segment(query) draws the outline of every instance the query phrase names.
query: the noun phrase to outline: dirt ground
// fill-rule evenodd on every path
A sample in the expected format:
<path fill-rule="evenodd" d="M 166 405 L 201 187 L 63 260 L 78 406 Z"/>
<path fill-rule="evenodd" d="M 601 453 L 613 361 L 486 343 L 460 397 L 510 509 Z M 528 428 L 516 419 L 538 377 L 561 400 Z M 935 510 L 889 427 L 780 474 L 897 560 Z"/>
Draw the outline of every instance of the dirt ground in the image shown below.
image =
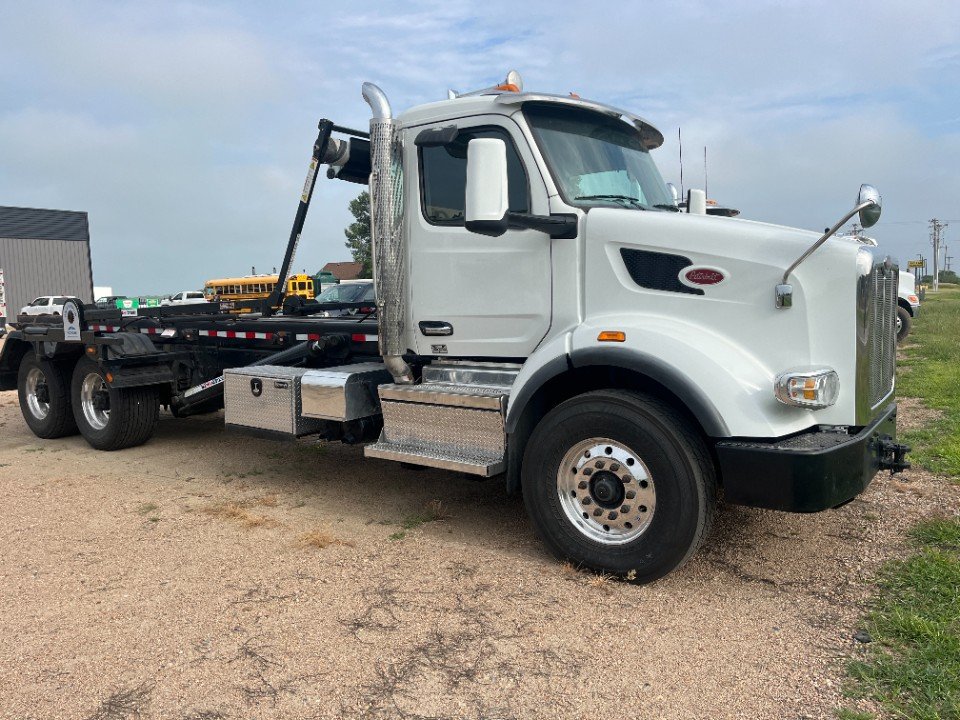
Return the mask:
<path fill-rule="evenodd" d="M 283 444 L 226 432 L 219 415 L 182 420 L 163 414 L 155 437 L 143 447 L 115 453 L 94 452 L 79 438 L 38 441 L 22 422 L 15 393 L 0 393 L 0 718 L 31 718 L 461 718 L 495 720 L 530 718 L 830 718 L 840 703 L 845 659 L 856 650 L 857 623 L 877 564 L 902 552 L 902 531 L 922 516 L 958 510 L 960 491 L 945 481 L 913 471 L 894 479 L 880 475 L 863 497 L 836 511 L 803 517 L 722 505 L 709 545 L 685 567 L 651 586 L 633 586 L 567 568 L 549 557 L 534 536 L 519 498 L 507 498 L 499 481 L 477 482 L 451 472 L 410 470 L 364 458 L 359 447 Z M 919 421 L 919 408 L 908 402 L 900 413 L 906 423 Z"/>

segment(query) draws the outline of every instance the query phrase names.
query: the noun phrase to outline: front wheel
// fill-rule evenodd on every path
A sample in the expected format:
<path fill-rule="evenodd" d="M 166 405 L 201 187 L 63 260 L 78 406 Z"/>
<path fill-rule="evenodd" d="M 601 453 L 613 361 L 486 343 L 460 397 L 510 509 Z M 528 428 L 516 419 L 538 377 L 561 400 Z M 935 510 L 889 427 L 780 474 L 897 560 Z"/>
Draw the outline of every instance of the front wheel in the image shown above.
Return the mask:
<path fill-rule="evenodd" d="M 114 388 L 109 386 L 105 379 L 103 370 L 89 358 L 82 358 L 74 370 L 71 386 L 71 394 L 74 416 L 81 434 L 93 448 L 103 450 L 117 450 L 142 444 L 148 440 L 153 432 L 159 416 L 159 393 L 154 387 Z"/>
<path fill-rule="evenodd" d="M 22 358 L 18 372 L 18 388 L 19 402 L 24 419 L 30 429 L 38 438 L 51 439 L 75 434 L 77 430 L 71 406 L 68 378 L 68 374 L 61 365 L 49 359 L 37 357 L 31 350 Z"/>
<path fill-rule="evenodd" d="M 896 340 L 898 344 L 902 343 L 910 333 L 912 320 L 910 313 L 906 309 L 901 306 L 897 306 L 896 331 Z"/>
<path fill-rule="evenodd" d="M 539 423 L 528 442 L 521 471 L 524 501 L 540 537 L 556 556 L 575 564 L 640 582 L 652 582 L 680 566 L 701 546 L 711 526 L 715 505 L 716 483 L 713 462 L 701 437 L 677 417 L 675 409 L 655 398 L 631 391 L 602 390 L 577 396 L 556 407 Z"/>

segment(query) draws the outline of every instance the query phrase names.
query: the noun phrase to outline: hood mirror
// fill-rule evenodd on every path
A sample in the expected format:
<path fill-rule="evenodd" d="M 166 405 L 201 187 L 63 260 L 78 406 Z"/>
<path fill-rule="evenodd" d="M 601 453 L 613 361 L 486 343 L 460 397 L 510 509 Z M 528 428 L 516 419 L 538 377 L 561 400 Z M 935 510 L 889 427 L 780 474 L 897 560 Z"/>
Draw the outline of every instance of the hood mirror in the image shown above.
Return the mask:
<path fill-rule="evenodd" d="M 860 223 L 864 229 L 874 226 L 881 216 L 881 197 L 876 188 L 868 184 L 862 184 L 859 192 L 856 206 L 846 214 L 832 228 L 828 228 L 824 234 L 795 261 L 787 268 L 775 290 L 775 304 L 777 308 L 788 308 L 792 306 L 792 286 L 788 283 L 790 274 L 805 260 L 855 215 L 859 214 Z"/>
<path fill-rule="evenodd" d="M 880 194 L 874 186 L 867 184 L 862 184 L 858 196 L 857 206 L 860 207 L 859 214 L 860 225 L 865 229 L 871 227 L 877 223 L 881 215 L 881 210 L 882 200 Z"/>

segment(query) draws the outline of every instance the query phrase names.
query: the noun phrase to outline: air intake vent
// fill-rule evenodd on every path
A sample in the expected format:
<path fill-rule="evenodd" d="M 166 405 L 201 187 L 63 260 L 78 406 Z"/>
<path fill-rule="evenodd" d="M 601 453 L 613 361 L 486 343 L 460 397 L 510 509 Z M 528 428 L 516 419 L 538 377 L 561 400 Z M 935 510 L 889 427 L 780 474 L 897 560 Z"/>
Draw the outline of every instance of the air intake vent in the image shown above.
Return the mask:
<path fill-rule="evenodd" d="M 632 280 L 641 287 L 649 289 L 698 295 L 704 295 L 704 290 L 690 287 L 681 283 L 678 278 L 681 271 L 693 264 L 690 258 L 680 255 L 647 251 L 629 248 L 621 248 L 621 255 L 627 270 Z"/>

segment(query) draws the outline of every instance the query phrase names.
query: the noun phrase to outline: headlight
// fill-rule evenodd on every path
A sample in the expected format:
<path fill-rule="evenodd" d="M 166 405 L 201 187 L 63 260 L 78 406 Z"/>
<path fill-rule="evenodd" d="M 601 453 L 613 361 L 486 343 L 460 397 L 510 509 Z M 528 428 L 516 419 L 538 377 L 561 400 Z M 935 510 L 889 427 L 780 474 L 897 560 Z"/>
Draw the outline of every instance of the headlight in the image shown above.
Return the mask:
<path fill-rule="evenodd" d="M 776 398 L 781 402 L 787 405 L 817 409 L 829 407 L 836 402 L 839 392 L 839 378 L 836 372 L 830 368 L 804 368 L 786 371 L 777 376 L 774 386 Z"/>

